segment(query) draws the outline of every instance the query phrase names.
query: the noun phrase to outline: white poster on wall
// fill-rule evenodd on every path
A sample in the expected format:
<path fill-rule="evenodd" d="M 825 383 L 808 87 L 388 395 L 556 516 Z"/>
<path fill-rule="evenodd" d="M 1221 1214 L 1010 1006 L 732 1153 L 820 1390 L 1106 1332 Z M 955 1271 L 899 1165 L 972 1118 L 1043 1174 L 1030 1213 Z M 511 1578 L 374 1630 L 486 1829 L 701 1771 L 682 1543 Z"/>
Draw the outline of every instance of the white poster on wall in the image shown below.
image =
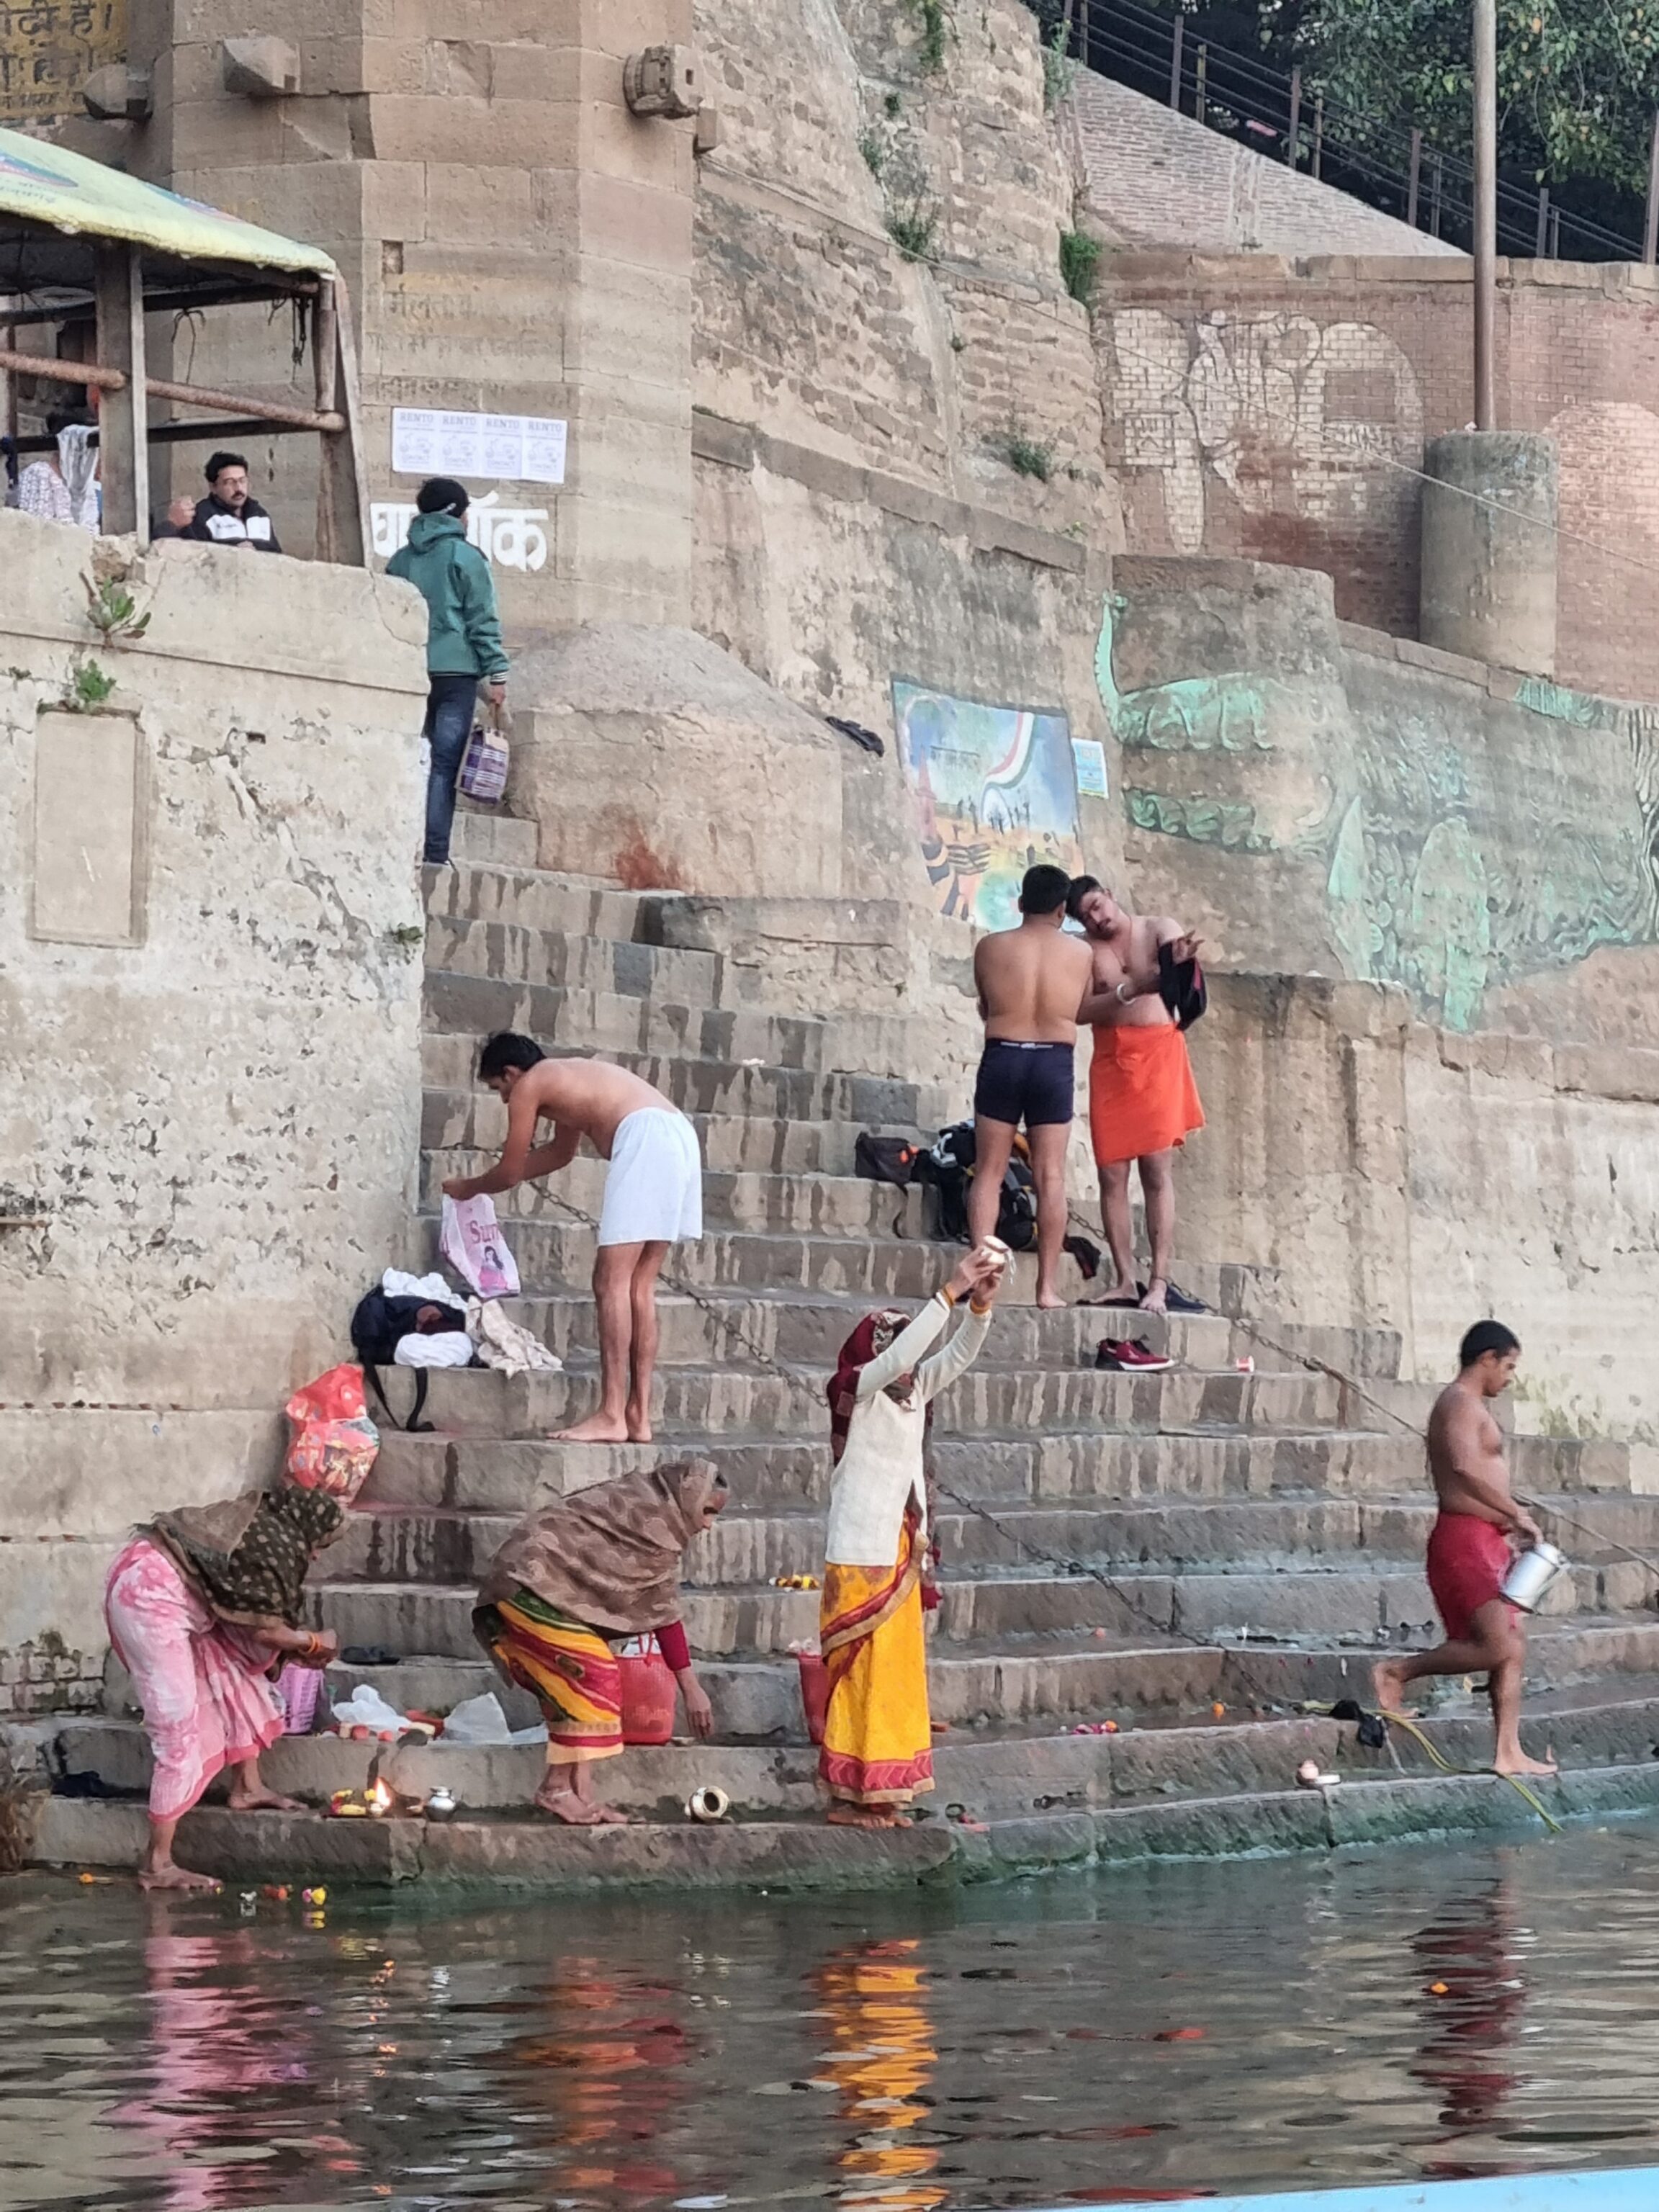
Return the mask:
<path fill-rule="evenodd" d="M 562 484 L 565 478 L 568 424 L 561 420 L 446 410 L 395 408 L 392 413 L 392 464 L 394 473 L 416 476 L 449 475 L 462 478 Z"/>

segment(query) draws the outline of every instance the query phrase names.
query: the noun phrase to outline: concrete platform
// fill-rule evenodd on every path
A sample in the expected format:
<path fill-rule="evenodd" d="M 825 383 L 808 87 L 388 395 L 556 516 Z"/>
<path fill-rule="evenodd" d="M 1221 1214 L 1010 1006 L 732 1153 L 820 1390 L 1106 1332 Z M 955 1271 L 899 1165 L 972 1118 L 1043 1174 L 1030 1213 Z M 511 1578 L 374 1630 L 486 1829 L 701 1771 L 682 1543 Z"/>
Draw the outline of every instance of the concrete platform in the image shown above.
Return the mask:
<path fill-rule="evenodd" d="M 940 1817 L 890 1835 L 833 1829 L 816 1820 L 638 1826 L 580 1834 L 539 1821 L 331 1820 L 316 1814 L 234 1815 L 217 1808 L 200 1808 L 180 1825 L 180 1860 L 230 1882 L 269 1880 L 369 1885 L 493 1885 L 551 1891 L 738 1888 L 771 1891 L 852 1891 L 951 1884 L 1158 1858 L 1320 1850 L 1446 1837 L 1536 1832 L 1539 1817 L 1517 1793 L 1495 1776 L 1474 1775 L 1349 1783 L 1331 1792 L 1271 1791 L 1100 1810 L 1061 1810 L 993 1821 L 975 1833 Z M 52 1798 L 39 1808 L 33 1852 L 37 1864 L 117 1869 L 135 1868 L 145 1836 L 142 1807 Z M 1557 1820 L 1600 1819 L 1659 1808 L 1659 1760 L 1569 1773 L 1539 1793 Z"/>

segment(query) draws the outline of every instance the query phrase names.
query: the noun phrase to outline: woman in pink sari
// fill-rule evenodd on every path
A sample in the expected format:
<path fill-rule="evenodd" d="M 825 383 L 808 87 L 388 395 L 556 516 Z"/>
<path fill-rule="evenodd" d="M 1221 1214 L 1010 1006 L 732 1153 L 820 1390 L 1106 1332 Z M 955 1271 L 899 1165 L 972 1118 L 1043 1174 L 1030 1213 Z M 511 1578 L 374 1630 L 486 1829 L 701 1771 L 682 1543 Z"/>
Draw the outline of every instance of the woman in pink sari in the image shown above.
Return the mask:
<path fill-rule="evenodd" d="M 321 1668 L 336 1655 L 336 1638 L 300 1627 L 304 1578 L 317 1552 L 337 1534 L 344 1518 L 342 1504 L 326 1492 L 288 1481 L 271 1490 L 212 1506 L 165 1514 L 137 1532 L 110 1570 L 105 1609 L 112 1643 L 142 1704 L 155 1761 L 149 1802 L 150 1843 L 140 1874 L 146 1887 L 191 1889 L 217 1887 L 210 1878 L 179 1867 L 172 1855 L 176 1825 L 222 1769 L 233 1768 L 229 1802 L 234 1809 L 298 1809 L 263 1786 L 258 1756 L 283 1729 L 283 1710 L 270 1678 L 282 1659 Z"/>

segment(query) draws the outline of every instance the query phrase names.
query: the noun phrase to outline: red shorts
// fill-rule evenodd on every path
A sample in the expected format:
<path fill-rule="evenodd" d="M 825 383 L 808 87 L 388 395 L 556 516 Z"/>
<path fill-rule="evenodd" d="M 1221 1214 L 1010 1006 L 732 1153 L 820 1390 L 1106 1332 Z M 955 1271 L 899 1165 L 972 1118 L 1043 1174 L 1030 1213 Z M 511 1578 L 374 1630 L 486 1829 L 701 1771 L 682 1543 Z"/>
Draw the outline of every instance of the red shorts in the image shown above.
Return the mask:
<path fill-rule="evenodd" d="M 1475 1516 L 1441 1512 L 1433 1526 L 1427 1549 L 1426 1577 L 1449 1640 L 1462 1640 L 1470 1635 L 1476 1610 L 1500 1595 L 1513 1558 L 1506 1535 L 1495 1525 Z"/>

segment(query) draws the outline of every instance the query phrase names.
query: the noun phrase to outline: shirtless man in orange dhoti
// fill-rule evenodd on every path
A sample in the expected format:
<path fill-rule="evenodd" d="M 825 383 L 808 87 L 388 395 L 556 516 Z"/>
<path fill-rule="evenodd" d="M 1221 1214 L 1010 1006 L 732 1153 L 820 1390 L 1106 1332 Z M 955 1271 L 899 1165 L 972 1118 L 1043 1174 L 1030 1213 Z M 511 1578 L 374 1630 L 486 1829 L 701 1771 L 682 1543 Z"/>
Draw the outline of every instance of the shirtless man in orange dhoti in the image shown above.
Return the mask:
<path fill-rule="evenodd" d="M 1556 1766 L 1526 1756 L 1518 1735 L 1526 1643 L 1522 1618 L 1501 1594 L 1511 1560 L 1511 1539 L 1527 1546 L 1542 1540 L 1536 1523 L 1513 1496 L 1504 1458 L 1503 1434 L 1488 1406 L 1512 1381 L 1521 1349 L 1517 1337 L 1500 1322 L 1486 1320 L 1468 1330 L 1460 1347 L 1460 1375 L 1441 1393 L 1431 1413 L 1425 1441 L 1440 1510 L 1427 1547 L 1427 1579 L 1446 1631 L 1447 1641 L 1426 1653 L 1406 1660 L 1383 1659 L 1374 1668 L 1375 1695 L 1383 1711 L 1399 1711 L 1407 1684 L 1425 1675 L 1486 1674 L 1496 1734 L 1494 1771 L 1510 1776 L 1549 1776 Z"/>
<path fill-rule="evenodd" d="M 1085 929 L 1094 955 L 1092 983 L 1079 1008 L 1079 1021 L 1095 1029 L 1090 1082 L 1091 1134 L 1101 1183 L 1103 1220 L 1115 1279 L 1097 1303 L 1118 1303 L 1156 1313 L 1168 1312 L 1175 1217 L 1174 1152 L 1205 1122 L 1183 1035 L 1161 997 L 1160 948 L 1167 946 L 1177 964 L 1195 958 L 1199 943 L 1170 917 L 1135 916 L 1093 877 L 1082 876 L 1071 884 L 1066 911 Z M 1129 1196 L 1130 1170 L 1138 1164 L 1152 1256 L 1144 1294 L 1137 1283 Z"/>

